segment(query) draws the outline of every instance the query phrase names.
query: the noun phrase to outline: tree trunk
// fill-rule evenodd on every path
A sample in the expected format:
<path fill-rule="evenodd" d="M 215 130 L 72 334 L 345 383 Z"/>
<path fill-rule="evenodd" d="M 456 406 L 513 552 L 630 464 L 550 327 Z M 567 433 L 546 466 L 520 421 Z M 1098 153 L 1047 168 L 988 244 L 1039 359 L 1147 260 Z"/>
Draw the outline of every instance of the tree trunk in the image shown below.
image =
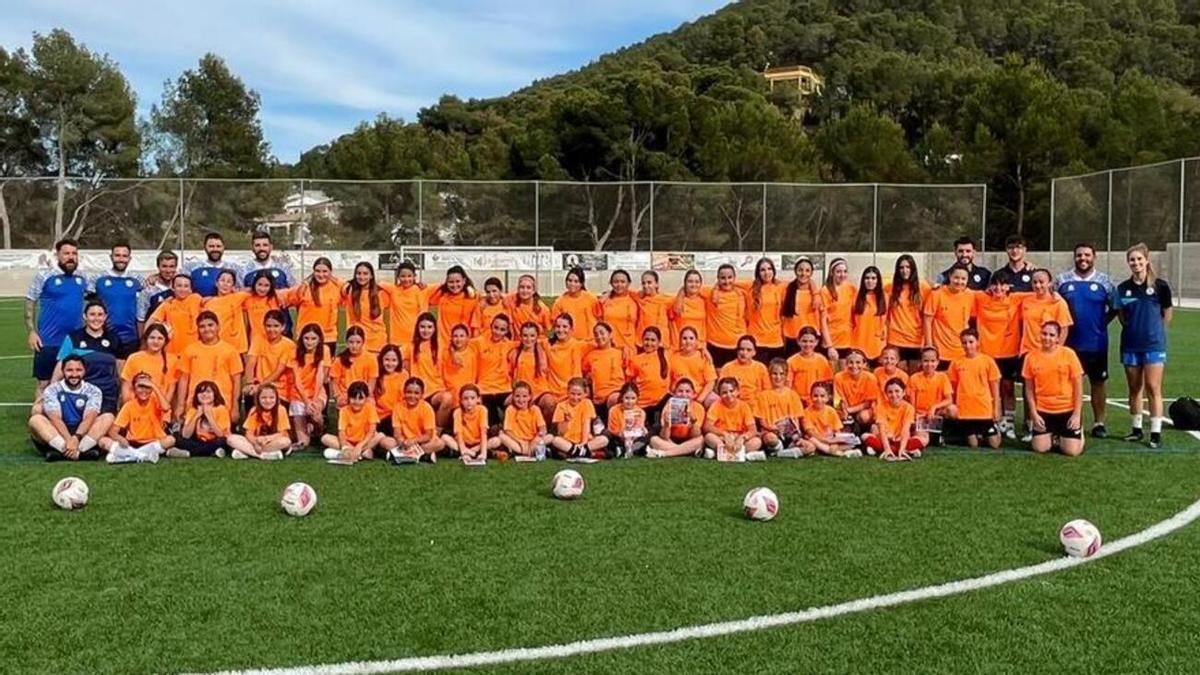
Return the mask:
<path fill-rule="evenodd" d="M 1016 166 L 1016 184 L 1018 195 L 1016 233 L 1023 236 L 1024 232 L 1026 190 L 1025 179 L 1023 175 L 1023 167 L 1019 162 Z"/>
<path fill-rule="evenodd" d="M 8 214 L 4 194 L 5 183 L 0 182 L 0 225 L 3 231 L 3 249 L 12 249 L 11 240 L 11 226 Z"/>
<path fill-rule="evenodd" d="M 57 187 L 57 194 L 56 209 L 54 231 L 56 241 L 62 237 L 65 200 L 65 181 L 66 177 L 65 154 L 61 138 L 61 128 L 60 126 L 59 147 L 59 161 Z"/>

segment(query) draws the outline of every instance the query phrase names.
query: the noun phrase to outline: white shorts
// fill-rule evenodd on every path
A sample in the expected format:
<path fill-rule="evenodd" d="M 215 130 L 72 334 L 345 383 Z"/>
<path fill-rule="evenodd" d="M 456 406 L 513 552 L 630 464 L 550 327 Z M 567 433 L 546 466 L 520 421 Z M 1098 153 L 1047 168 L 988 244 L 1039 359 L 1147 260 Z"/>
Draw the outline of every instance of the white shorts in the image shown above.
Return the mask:
<path fill-rule="evenodd" d="M 302 401 L 291 401 L 288 405 L 288 413 L 290 417 L 303 417 L 307 415 L 306 404 Z"/>

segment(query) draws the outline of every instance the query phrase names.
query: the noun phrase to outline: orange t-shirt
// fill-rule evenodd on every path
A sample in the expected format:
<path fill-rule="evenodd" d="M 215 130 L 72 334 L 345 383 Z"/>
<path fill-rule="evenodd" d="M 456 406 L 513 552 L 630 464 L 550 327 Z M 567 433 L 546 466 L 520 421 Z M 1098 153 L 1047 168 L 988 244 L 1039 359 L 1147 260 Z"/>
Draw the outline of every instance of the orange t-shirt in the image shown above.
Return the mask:
<path fill-rule="evenodd" d="M 696 331 L 699 344 L 702 348 L 707 345 L 707 316 L 708 306 L 703 294 L 690 297 L 686 296 L 682 298 L 682 311 L 676 311 L 675 307 L 671 307 L 671 314 L 673 333 L 677 343 L 679 335 L 684 328 L 690 327 Z"/>
<path fill-rule="evenodd" d="M 274 344 L 264 339 L 255 341 L 250 347 L 250 356 L 255 357 L 255 370 L 252 376 L 256 382 L 262 383 L 281 366 L 284 370 L 274 383 L 281 396 L 286 396 L 292 389 L 292 377 L 287 364 L 293 360 L 296 352 L 296 344 L 290 339 L 282 336 Z"/>
<path fill-rule="evenodd" d="M 590 435 L 591 422 L 597 416 L 593 403 L 584 397 L 578 404 L 571 404 L 569 400 L 560 401 L 556 406 L 553 414 L 552 421 L 556 426 L 556 434 L 575 444 L 584 443 L 585 435 Z"/>
<path fill-rule="evenodd" d="M 321 368 L 329 366 L 329 357 L 323 358 L 320 363 L 315 362 L 313 355 L 309 353 L 306 357 L 303 367 L 295 357 L 289 360 L 288 367 L 292 372 L 291 390 L 287 393 L 289 401 L 301 401 L 311 399 L 315 399 L 323 388 L 323 381 L 318 385 L 318 377 Z"/>
<path fill-rule="evenodd" d="M 465 292 L 457 295 L 444 294 L 439 290 L 434 290 L 429 296 L 429 305 L 437 307 L 437 322 L 439 338 L 439 343 L 448 345 L 454 325 L 465 324 L 473 336 L 478 334 L 480 317 L 478 310 L 480 300 L 478 296 L 468 297 Z M 514 323 L 514 333 L 517 327 Z"/>
<path fill-rule="evenodd" d="M 278 298 L 263 297 L 251 295 L 245 299 L 243 306 L 249 329 L 249 340 L 252 345 L 257 341 L 266 341 L 266 336 L 264 322 L 266 313 L 271 310 L 280 309 L 282 305 Z M 222 332 L 225 326 L 222 322 Z"/>
<path fill-rule="evenodd" d="M 724 364 L 718 373 L 718 380 L 730 376 L 739 382 L 739 399 L 748 403 L 753 402 L 759 391 L 771 388 L 769 372 L 766 366 L 760 362 L 754 361 L 744 364 L 736 360 Z"/>
<path fill-rule="evenodd" d="M 543 368 L 540 373 L 536 352 L 528 349 L 523 349 L 518 345 L 515 349 L 515 362 L 512 368 L 512 382 L 522 381 L 530 385 L 532 395 L 535 400 L 548 390 L 548 367 Z M 544 351 L 546 346 L 543 342 L 539 342 L 539 350 Z"/>
<path fill-rule="evenodd" d="M 494 304 L 489 304 L 482 298 L 478 306 L 478 311 L 480 324 L 479 337 L 491 337 L 491 326 L 496 316 L 504 314 L 510 318 L 510 327 L 516 326 L 511 321 L 511 316 L 509 313 L 509 309 L 502 300 Z"/>
<path fill-rule="evenodd" d="M 415 353 L 415 347 L 410 344 L 406 344 L 401 347 L 404 363 L 412 376 L 421 379 L 424 384 L 424 396 L 428 397 L 446 389 L 442 372 L 441 354 L 437 355 L 438 359 L 434 360 L 435 355 L 429 342 L 421 345 L 420 353 Z"/>
<path fill-rule="evenodd" d="M 310 286 L 306 284 L 289 289 L 284 293 L 285 301 L 289 306 L 298 308 L 295 323 L 297 339 L 302 328 L 310 323 L 318 325 L 322 329 L 323 341 L 328 343 L 337 341 L 338 331 L 338 319 L 341 291 L 336 282 L 328 281 L 324 284 L 318 284 L 315 300 Z"/>
<path fill-rule="evenodd" d="M 526 443 L 532 442 L 537 435 L 539 430 L 546 427 L 544 417 L 540 409 L 535 405 L 531 405 L 523 410 L 511 405 L 506 409 L 503 427 L 504 432 L 515 439 Z"/>
<path fill-rule="evenodd" d="M 916 414 L 922 416 L 928 415 L 938 403 L 947 400 L 953 400 L 953 390 L 951 382 L 945 372 L 935 371 L 932 376 L 928 376 L 921 372 L 914 373 L 910 376 L 907 397 L 913 403 Z"/>
<path fill-rule="evenodd" d="M 197 341 L 197 333 L 196 318 L 202 310 L 202 297 L 194 293 L 181 300 L 173 296 L 163 301 L 150 316 L 147 323 L 161 323 L 169 328 L 170 338 L 166 347 L 169 354 L 178 355 L 182 354 L 188 346 Z"/>
<path fill-rule="evenodd" d="M 875 409 L 875 423 L 879 428 L 881 434 L 887 439 L 898 439 L 906 432 L 911 432 L 915 419 L 915 409 L 909 402 L 903 400 L 897 405 L 893 405 L 885 399 L 879 402 Z"/>
<path fill-rule="evenodd" d="M 669 429 L 670 438 L 677 439 L 686 435 L 692 426 L 697 424 L 702 426 L 706 418 L 706 411 L 702 404 L 694 400 L 688 401 L 687 412 L 688 424 L 670 424 Z M 670 414 L 670 403 L 663 409 L 662 424 L 667 426 L 669 423 L 668 417 Z M 610 411 L 610 427 L 612 419 L 612 414 Z"/>
<path fill-rule="evenodd" d="M 852 314 L 857 291 L 856 287 L 847 281 L 836 288 L 838 298 L 834 298 L 829 288 L 823 286 L 820 292 L 823 313 L 826 317 L 829 331 L 830 346 L 841 349 L 850 347 L 852 343 Z"/>
<path fill-rule="evenodd" d="M 609 409 L 607 430 L 611 434 L 619 438 L 623 436 L 626 431 L 643 430 L 647 430 L 645 410 L 638 408 L 628 410 L 621 406 L 614 406 Z"/>
<path fill-rule="evenodd" d="M 746 296 L 735 287 L 728 291 L 706 287 L 703 291 L 706 301 L 706 322 L 707 344 L 725 349 L 734 349 L 739 338 L 747 332 L 746 314 L 747 310 Z"/>
<path fill-rule="evenodd" d="M 282 434 L 287 435 L 290 431 L 290 423 L 287 408 L 281 404 L 277 404 L 276 408 L 275 425 L 275 430 L 269 430 L 264 426 L 265 422 L 260 420 L 257 407 L 251 409 L 247 414 L 243 424 L 244 430 L 248 433 L 265 436 L 275 434 Z"/>
<path fill-rule="evenodd" d="M 185 425 L 195 423 L 193 435 L 197 440 L 208 442 L 227 437 L 231 432 L 231 420 L 229 409 L 223 405 L 213 405 L 212 416 L 215 422 L 215 426 L 211 425 L 206 419 L 202 417 L 198 409 L 192 408 L 186 413 Z"/>
<path fill-rule="evenodd" d="M 717 377 L 715 367 L 707 351 L 700 348 L 689 354 L 685 354 L 679 351 L 672 352 L 668 357 L 669 379 L 672 388 L 681 379 L 686 378 L 691 380 L 697 395 L 709 384 L 715 385 Z"/>
<path fill-rule="evenodd" d="M 842 371 L 835 374 L 834 379 L 834 388 L 837 398 L 848 406 L 857 406 L 869 402 L 877 403 L 882 397 L 877 380 L 872 373 L 863 370 L 856 379 L 847 371 Z"/>
<path fill-rule="evenodd" d="M 640 336 L 637 332 L 640 311 L 637 303 L 631 292 L 618 297 L 610 296 L 600 301 L 598 307 L 599 317 L 613 328 L 613 344 L 618 347 L 627 348 L 636 348 L 640 341 Z"/>
<path fill-rule="evenodd" d="M 378 392 L 372 391 L 378 418 L 383 419 L 389 417 L 394 409 L 403 404 L 403 393 L 405 382 L 409 379 L 410 375 L 408 371 L 404 369 L 387 374 L 380 373 L 375 388 Z"/>
<path fill-rule="evenodd" d="M 1064 299 L 1050 295 L 1043 299 L 1031 294 L 1023 298 L 1020 307 L 1022 334 L 1020 354 L 1041 350 L 1041 330 L 1045 324 L 1054 321 L 1058 323 L 1065 328 L 1074 324 L 1068 305 Z"/>
<path fill-rule="evenodd" d="M 366 350 L 373 353 L 380 351 L 388 342 L 386 314 L 390 308 L 390 294 L 381 286 L 378 290 L 379 315 L 375 316 L 371 313 L 370 292 L 366 289 L 362 289 L 357 305 L 358 314 L 356 315 L 353 295 L 347 290 L 343 290 L 341 297 L 341 303 L 346 309 L 346 320 L 347 328 L 359 326 L 364 332 Z M 403 339 L 411 339 L 411 333 Z M 327 341 L 334 342 L 327 336 Z"/>
<path fill-rule="evenodd" d="M 414 338 L 417 319 L 419 315 L 429 310 L 429 298 L 433 291 L 433 287 L 420 288 L 415 283 L 409 287 L 403 288 L 396 284 L 381 284 L 381 288 L 387 292 L 390 306 L 389 327 L 392 343 L 397 344 L 406 344 L 411 342 Z"/>
<path fill-rule="evenodd" d="M 137 374 L 146 373 L 159 389 L 165 394 L 168 387 L 177 381 L 179 375 L 178 370 L 178 356 L 164 353 L 153 353 L 142 350 L 134 353 L 125 361 L 120 373 L 121 381 L 132 383 Z"/>
<path fill-rule="evenodd" d="M 815 353 L 807 357 L 802 354 L 795 354 L 787 359 L 792 386 L 806 406 L 811 403 L 811 389 L 814 384 L 820 382 L 832 382 L 834 374 L 828 359 L 821 355 Z"/>
<path fill-rule="evenodd" d="M 429 434 L 436 434 L 437 430 L 434 410 L 427 401 L 421 400 L 413 407 L 409 407 L 404 401 L 393 409 L 391 415 L 395 439 L 402 441 L 411 441 Z"/>
<path fill-rule="evenodd" d="M 345 393 L 352 382 L 361 381 L 370 386 L 372 380 L 378 377 L 379 373 L 377 357 L 369 352 L 364 352 L 357 356 L 350 356 L 349 360 L 350 366 L 345 366 L 340 355 L 332 359 L 329 369 L 329 378 Z"/>
<path fill-rule="evenodd" d="M 478 384 L 483 395 L 488 395 L 506 393 L 512 391 L 512 382 L 508 360 L 508 356 L 516 344 L 507 340 L 495 340 L 489 336 L 477 338 L 472 341 L 475 347 L 478 360 L 479 376 Z"/>
<path fill-rule="evenodd" d="M 821 329 L 820 318 L 820 312 L 817 307 L 813 293 L 809 287 L 805 286 L 797 288 L 795 292 L 795 315 L 788 317 L 782 317 L 782 329 L 786 338 L 793 340 L 797 339 L 801 328 L 810 327 L 814 329 L 820 334 Z"/>
<path fill-rule="evenodd" d="M 245 303 L 251 295 L 249 291 L 234 291 L 225 295 L 205 298 L 202 309 L 214 312 L 218 316 L 219 326 L 219 337 L 242 353 L 246 353 L 249 346 L 249 337 L 246 330 L 246 322 Z"/>
<path fill-rule="evenodd" d="M 211 345 L 198 341 L 190 345 L 180 358 L 179 365 L 179 373 L 189 376 L 189 391 L 184 394 L 190 400 L 200 382 L 210 380 L 217 386 L 226 402 L 236 401 L 235 393 L 240 391 L 237 380 L 244 368 L 240 353 L 233 347 L 220 340 Z"/>
<path fill-rule="evenodd" d="M 464 385 L 476 383 L 479 378 L 479 357 L 474 343 L 468 342 L 466 347 L 458 352 L 454 352 L 449 349 L 443 350 L 439 360 L 441 368 L 441 381 L 444 389 L 453 396 L 452 405 L 458 405 L 459 393 Z"/>
<path fill-rule="evenodd" d="M 380 420 L 376 407 L 367 401 L 357 413 L 349 405 L 339 409 L 339 416 L 338 427 L 341 434 L 350 444 L 356 445 L 361 442 L 370 434 L 374 433 Z"/>
<path fill-rule="evenodd" d="M 628 360 L 627 368 L 629 379 L 637 385 L 639 393 L 638 400 L 638 405 L 642 407 L 650 407 L 658 404 L 669 392 L 669 367 L 664 375 L 659 353 L 657 351 L 637 353 Z M 667 359 L 664 352 L 663 360 Z"/>
<path fill-rule="evenodd" d="M 766 389 L 758 393 L 754 405 L 756 417 L 774 431 L 779 420 L 790 419 L 798 422 L 803 411 L 803 404 L 798 394 L 788 386 L 781 389 Z"/>
<path fill-rule="evenodd" d="M 584 351 L 589 347 L 588 343 L 575 339 L 568 341 L 555 341 L 544 345 L 547 363 L 547 383 L 548 391 L 557 397 L 561 398 L 567 395 L 569 379 L 582 376 L 583 371 L 582 362 Z"/>
<path fill-rule="evenodd" d="M 638 293 L 633 296 L 639 307 L 639 320 L 637 326 L 637 335 L 640 337 L 648 327 L 656 327 L 661 333 L 664 345 L 669 348 L 674 348 L 677 342 L 677 337 L 674 333 L 670 319 L 670 311 L 674 304 L 676 298 L 661 293 L 650 297 L 645 297 Z"/>
<path fill-rule="evenodd" d="M 947 374 L 955 389 L 955 401 L 960 419 L 971 420 L 992 420 L 995 412 L 995 402 L 992 396 L 990 383 L 1000 381 L 1000 373 L 994 359 L 981 353 L 973 357 L 962 357 L 952 361 Z"/>
<path fill-rule="evenodd" d="M 932 317 L 932 333 L 929 338 L 938 351 L 940 360 L 954 360 L 963 356 L 960 333 L 969 326 L 969 322 L 975 313 L 975 303 L 974 292 L 965 289 L 960 292 L 953 292 L 949 286 L 942 286 L 929 294 L 924 304 L 923 315 Z"/>
<path fill-rule="evenodd" d="M 1079 386 L 1083 371 L 1080 361 L 1074 351 L 1066 347 L 1059 346 L 1050 352 L 1039 350 L 1026 354 L 1022 370 L 1022 377 L 1034 384 L 1035 408 L 1040 413 L 1065 413 L 1074 411 L 1073 391 L 1075 386 Z"/>
<path fill-rule="evenodd" d="M 975 304 L 976 324 L 980 340 L 980 352 L 996 359 L 1016 357 L 1019 353 L 1021 340 L 1020 315 L 1019 309 L 1022 297 L 1028 294 L 1011 294 L 1005 297 L 996 297 L 988 293 L 975 293 Z"/>
<path fill-rule="evenodd" d="M 482 444 L 487 437 L 488 421 L 488 411 L 484 405 L 476 405 L 470 412 L 459 407 L 454 410 L 452 416 L 452 427 L 456 435 L 460 435 L 463 442 L 466 446 L 471 447 Z"/>
<path fill-rule="evenodd" d="M 882 314 L 877 314 L 877 304 L 872 293 L 865 296 L 864 310 L 862 314 L 851 313 L 851 346 L 864 352 L 868 360 L 877 359 L 885 346 L 888 317 L 886 313 Z"/>
<path fill-rule="evenodd" d="M 625 384 L 624 356 L 622 350 L 615 347 L 610 347 L 605 349 L 594 348 L 586 353 L 582 360 L 582 369 L 585 377 L 589 379 L 595 401 L 600 402 L 609 396 L 617 392 Z"/>
<path fill-rule="evenodd" d="M 761 286 L 759 292 L 759 302 L 757 306 L 754 300 L 753 281 L 738 282 L 738 287 L 742 289 L 745 295 L 747 312 L 747 330 L 760 347 L 778 348 L 783 346 L 783 323 L 781 312 L 787 286 L 784 282 L 775 281 Z"/>
<path fill-rule="evenodd" d="M 843 421 L 835 409 L 830 406 L 824 406 L 819 409 L 812 407 L 805 409 L 801 422 L 806 435 L 811 438 L 825 439 L 831 435 L 843 431 Z"/>
<path fill-rule="evenodd" d="M 725 433 L 742 434 L 756 430 L 756 424 L 753 410 L 747 402 L 739 400 L 732 406 L 727 405 L 723 399 L 718 401 L 709 408 L 707 414 L 707 420 L 717 431 Z"/>
<path fill-rule="evenodd" d="M 165 436 L 164 425 L 167 410 L 162 407 L 158 397 L 152 394 L 145 402 L 140 401 L 135 398 L 124 403 L 117 415 L 114 423 L 118 428 L 126 430 L 125 436 L 131 443 L 146 444 L 157 440 Z"/>
<path fill-rule="evenodd" d="M 885 285 L 884 292 L 888 302 L 888 341 L 891 346 L 917 348 L 923 347 L 923 329 L 922 303 L 931 291 L 930 284 L 920 280 L 919 285 L 920 300 L 913 298 L 907 285 L 902 290 L 894 303 L 891 299 L 893 287 L 892 283 Z"/>
<path fill-rule="evenodd" d="M 507 295 L 504 302 L 516 333 L 527 322 L 531 322 L 538 326 L 539 335 L 545 334 L 553 325 L 553 317 L 550 307 L 543 301 L 535 301 L 531 298 L 528 303 L 518 304 L 516 293 Z"/>
<path fill-rule="evenodd" d="M 882 366 L 874 369 L 873 374 L 876 378 L 881 393 L 885 391 L 886 385 L 889 380 L 893 378 L 897 378 L 901 380 L 907 388 L 910 380 L 910 375 L 897 367 L 894 373 L 888 374 Z"/>
<path fill-rule="evenodd" d="M 569 315 L 573 320 L 572 334 L 576 339 L 589 340 L 593 338 L 593 329 L 597 321 L 598 301 L 595 295 L 585 290 L 581 290 L 577 295 L 573 296 L 567 293 L 558 296 L 552 306 L 551 311 L 551 317 L 557 317 L 563 314 Z"/>

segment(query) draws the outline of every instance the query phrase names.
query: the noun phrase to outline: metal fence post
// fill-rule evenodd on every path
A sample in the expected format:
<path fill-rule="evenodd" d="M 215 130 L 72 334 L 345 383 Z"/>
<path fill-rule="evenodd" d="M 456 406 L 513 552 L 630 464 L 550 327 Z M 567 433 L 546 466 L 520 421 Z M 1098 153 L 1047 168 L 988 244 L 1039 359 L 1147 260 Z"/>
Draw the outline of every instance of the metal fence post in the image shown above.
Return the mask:
<path fill-rule="evenodd" d="M 534 224 L 535 228 L 534 237 L 534 247 L 540 246 L 540 181 L 534 180 Z"/>
<path fill-rule="evenodd" d="M 765 182 L 762 185 L 762 251 L 765 255 L 767 248 L 767 208 L 768 186 Z"/>
<path fill-rule="evenodd" d="M 879 209 L 879 183 L 873 184 L 873 201 L 872 224 L 872 265 L 877 265 L 878 239 Z"/>
<path fill-rule="evenodd" d="M 305 253 L 307 245 L 308 229 L 306 207 L 306 199 L 305 180 L 301 179 L 299 184 L 300 192 L 301 215 L 300 222 L 301 233 L 300 260 L 300 274 L 302 275 L 305 268 Z"/>
<path fill-rule="evenodd" d="M 178 183 L 180 192 L 178 205 L 179 221 L 179 237 L 178 246 L 180 259 L 178 263 L 180 269 L 182 269 L 183 258 L 186 250 L 185 225 L 185 219 L 186 213 L 185 202 L 186 188 L 184 179 L 180 176 Z"/>
<path fill-rule="evenodd" d="M 1181 307 L 1185 293 L 1185 278 L 1183 264 L 1184 232 L 1185 220 L 1186 176 L 1186 160 L 1181 160 L 1179 175 L 1180 180 L 1179 195 L 1179 244 L 1177 254 L 1178 275 L 1177 279 L 1179 301 L 1178 303 Z"/>
<path fill-rule="evenodd" d="M 982 253 L 986 252 L 987 220 L 988 194 L 988 187 L 986 183 L 982 187 L 983 196 L 982 203 L 981 235 L 980 240 L 980 252 Z"/>
<path fill-rule="evenodd" d="M 1107 239 L 1105 248 L 1106 252 L 1106 273 L 1111 274 L 1112 233 L 1113 205 L 1113 177 L 1114 173 L 1111 170 L 1107 172 L 1107 193 L 1106 216 Z"/>
<path fill-rule="evenodd" d="M 655 197 L 655 186 L 654 181 L 649 181 L 649 188 L 650 192 L 648 210 L 649 226 L 649 250 L 653 259 L 654 245 L 654 237 L 655 217 L 654 213 Z M 636 250 L 636 240 L 631 243 L 631 249 Z"/>
<path fill-rule="evenodd" d="M 1054 239 L 1055 231 L 1056 209 L 1056 188 L 1058 179 L 1052 179 L 1051 183 L 1050 200 L 1049 255 L 1048 267 L 1052 269 L 1054 264 L 1053 260 L 1053 256 L 1055 249 L 1055 243 Z"/>
<path fill-rule="evenodd" d="M 423 207 L 423 179 L 417 179 L 418 207 L 418 246 L 423 246 L 423 232 L 424 228 Z"/>

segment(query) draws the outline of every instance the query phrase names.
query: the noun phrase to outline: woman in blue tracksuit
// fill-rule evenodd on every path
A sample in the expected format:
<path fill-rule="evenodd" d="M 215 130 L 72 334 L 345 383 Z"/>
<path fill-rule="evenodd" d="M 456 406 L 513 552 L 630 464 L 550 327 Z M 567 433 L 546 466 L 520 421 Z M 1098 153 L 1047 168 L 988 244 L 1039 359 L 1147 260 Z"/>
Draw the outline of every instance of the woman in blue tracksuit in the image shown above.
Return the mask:
<path fill-rule="evenodd" d="M 1143 441 L 1142 399 L 1143 389 L 1150 402 L 1151 424 L 1149 447 L 1160 448 L 1164 410 L 1162 388 L 1167 353 L 1166 328 L 1172 319 L 1172 296 L 1170 287 L 1166 281 L 1156 277 L 1149 259 L 1149 251 L 1145 244 L 1139 243 L 1127 250 L 1126 258 L 1131 271 L 1131 277 L 1117 286 L 1113 292 L 1112 305 L 1122 325 L 1120 340 L 1121 361 L 1127 377 L 1132 428 L 1125 440 L 1131 442 Z"/>
<path fill-rule="evenodd" d="M 123 353 L 121 339 L 107 326 L 108 314 L 104 304 L 93 299 L 84 306 L 84 326 L 69 333 L 61 345 L 58 356 L 59 363 L 69 355 L 77 355 L 83 359 L 85 366 L 84 381 L 96 386 L 102 393 L 101 413 L 116 413 L 119 405 L 120 386 L 118 356 Z M 61 364 L 55 371 L 54 380 L 61 379 Z"/>

